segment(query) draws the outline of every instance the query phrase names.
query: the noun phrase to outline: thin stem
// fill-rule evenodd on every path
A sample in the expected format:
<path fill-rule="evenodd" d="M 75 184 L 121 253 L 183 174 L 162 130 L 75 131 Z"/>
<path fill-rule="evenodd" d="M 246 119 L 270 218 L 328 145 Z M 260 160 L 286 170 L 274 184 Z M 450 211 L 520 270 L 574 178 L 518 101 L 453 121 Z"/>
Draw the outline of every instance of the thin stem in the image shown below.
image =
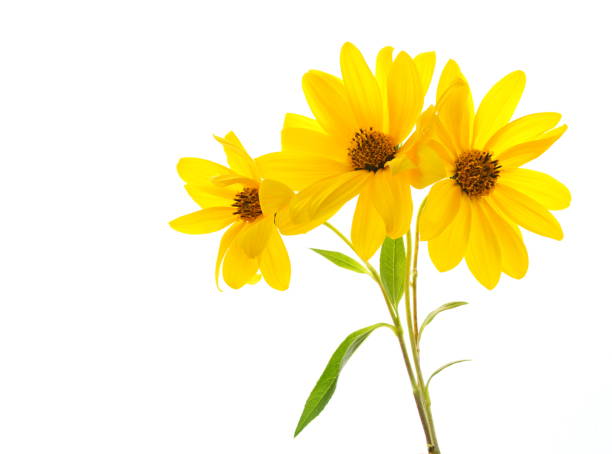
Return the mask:
<path fill-rule="evenodd" d="M 405 298 L 407 322 L 416 375 L 421 398 L 424 406 L 431 438 L 431 443 L 428 447 L 431 454 L 440 454 L 440 452 L 431 411 L 431 404 L 427 387 L 424 381 L 420 363 L 420 349 L 418 339 L 417 296 L 417 272 L 419 244 L 419 225 L 420 217 L 425 201 L 424 199 L 418 213 L 416 223 L 414 247 L 411 246 L 407 248 L 407 264 L 409 264 L 406 274 Z M 411 244 L 412 236 L 409 232 L 407 236 L 407 243 Z"/>
<path fill-rule="evenodd" d="M 324 225 L 332 231 L 339 237 L 341 238 L 344 243 L 348 245 L 351 250 L 352 250 L 359 256 L 356 252 L 353 246 L 351 241 L 335 227 L 330 223 L 326 222 L 322 225 Z"/>
<path fill-rule="evenodd" d="M 419 332 L 414 328 L 415 324 L 411 321 L 413 320 L 410 296 L 409 292 L 410 286 L 412 282 L 411 274 L 412 246 L 412 234 L 410 229 L 406 235 L 406 273 L 404 285 L 406 316 L 407 325 L 410 332 L 418 333 Z"/>
<path fill-rule="evenodd" d="M 413 322 L 411 294 L 412 284 L 412 267 L 413 259 L 412 236 L 410 231 L 406 236 L 406 262 L 407 266 L 404 285 L 405 297 L 406 321 L 415 368 L 415 373 L 417 381 L 417 386 L 415 390 L 415 398 L 417 401 L 417 407 L 421 408 L 426 417 L 422 420 L 424 429 L 427 435 L 428 452 L 435 453 L 437 444 L 432 428 L 432 424 L 426 410 L 427 404 L 426 393 L 422 378 L 422 374 L 420 374 L 420 363 L 416 345 L 416 335 L 415 326 Z"/>
<path fill-rule="evenodd" d="M 411 277 L 412 299 L 412 309 L 414 333 L 418 336 L 419 331 L 417 309 L 417 266 L 418 262 L 419 242 L 419 234 L 418 219 L 417 221 L 417 226 L 415 231 L 414 248 Z M 417 344 L 417 350 L 419 349 L 418 342 Z M 419 213 L 420 216 L 420 210 Z"/>
<path fill-rule="evenodd" d="M 409 352 L 404 339 L 404 333 L 400 317 L 398 313 L 382 283 L 380 276 L 374 267 L 365 259 L 360 256 L 355 249 L 351 241 L 329 222 L 323 224 L 336 234 L 360 259 L 366 267 L 370 276 L 378 285 L 383 295 L 388 310 L 393 322 L 394 328 L 400 347 L 405 365 L 411 382 L 413 395 L 426 438 L 427 444 L 431 452 L 440 453 L 437 451 L 431 451 L 432 447 L 437 446 L 434 435 L 431 430 L 431 426 L 427 412 L 426 402 L 424 398 L 423 386 L 419 384 L 419 378 L 416 376 L 411 363 Z M 408 325 L 412 346 L 414 337 L 410 316 L 408 319 Z M 408 282 L 406 282 L 406 296 L 408 296 Z M 407 301 L 407 311 L 409 312 L 408 298 Z"/>
<path fill-rule="evenodd" d="M 419 329 L 417 311 L 417 294 L 418 260 L 420 236 L 420 218 L 427 199 L 427 197 L 425 197 L 420 206 L 417 215 L 414 240 L 414 248 L 412 256 L 412 263 L 409 277 L 410 281 L 410 285 L 412 292 L 412 308 L 414 332 L 417 340 L 417 351 L 420 351 L 418 342 L 419 334 Z M 406 241 L 410 241 L 411 236 L 410 231 Z M 408 262 L 410 255 L 407 255 L 407 262 Z"/>

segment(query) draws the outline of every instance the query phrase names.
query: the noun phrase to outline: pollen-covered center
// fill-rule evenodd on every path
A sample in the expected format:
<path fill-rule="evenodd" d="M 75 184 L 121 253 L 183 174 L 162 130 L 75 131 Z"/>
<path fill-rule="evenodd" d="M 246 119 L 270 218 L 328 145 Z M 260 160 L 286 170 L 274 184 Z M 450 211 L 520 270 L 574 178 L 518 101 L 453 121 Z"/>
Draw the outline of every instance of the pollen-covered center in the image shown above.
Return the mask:
<path fill-rule="evenodd" d="M 255 220 L 263 214 L 261 208 L 259 199 L 258 188 L 245 188 L 244 190 L 236 194 L 232 206 L 238 209 L 232 214 L 238 215 L 244 222 L 251 222 Z"/>
<path fill-rule="evenodd" d="M 479 197 L 488 194 L 495 185 L 501 167 L 497 160 L 492 159 L 492 155 L 487 152 L 473 150 L 464 153 L 460 155 L 456 162 L 455 174 L 451 177 L 461 189 L 466 194 L 471 197 Z"/>
<path fill-rule="evenodd" d="M 348 151 L 349 157 L 355 170 L 365 170 L 373 172 L 383 169 L 388 161 L 392 160 L 395 156 L 397 151 L 390 137 L 384 134 L 374 130 L 370 127 L 368 130 L 362 129 L 355 133 L 351 141 Z"/>

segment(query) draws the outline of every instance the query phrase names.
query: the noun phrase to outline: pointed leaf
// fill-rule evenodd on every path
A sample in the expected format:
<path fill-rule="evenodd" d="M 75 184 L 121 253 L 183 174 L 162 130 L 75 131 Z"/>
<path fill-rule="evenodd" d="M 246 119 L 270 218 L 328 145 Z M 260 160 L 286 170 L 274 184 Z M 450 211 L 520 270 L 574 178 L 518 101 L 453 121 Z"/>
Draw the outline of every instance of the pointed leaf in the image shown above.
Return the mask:
<path fill-rule="evenodd" d="M 334 353 L 318 381 L 307 400 L 294 434 L 296 436 L 315 418 L 321 413 L 331 398 L 335 390 L 339 375 L 343 367 L 354 352 L 369 335 L 372 332 L 379 327 L 386 326 L 393 329 L 393 327 L 385 323 L 379 323 L 354 332 L 347 337 L 340 345 Z"/>
<path fill-rule="evenodd" d="M 361 265 L 356 261 L 350 257 L 342 253 L 334 251 L 310 248 L 315 252 L 323 256 L 336 265 L 343 268 L 359 273 L 367 274 L 367 270 Z"/>
<path fill-rule="evenodd" d="M 426 384 L 426 390 L 429 386 L 429 384 L 434 376 L 435 376 L 445 369 L 455 364 L 471 361 L 470 359 L 466 359 L 462 360 L 459 360 L 448 363 L 439 368 L 431 374 L 431 375 Z"/>
<path fill-rule="evenodd" d="M 442 305 L 427 315 L 420 328 L 418 335 L 419 340 L 425 327 L 432 322 L 433 319 L 440 313 L 444 311 L 448 310 L 468 304 L 467 302 L 451 302 Z"/>
<path fill-rule="evenodd" d="M 393 239 L 386 237 L 383 243 L 380 255 L 380 272 L 383 285 L 393 303 L 397 305 L 401 299 L 404 289 L 404 283 L 406 276 L 406 257 L 403 238 Z"/>

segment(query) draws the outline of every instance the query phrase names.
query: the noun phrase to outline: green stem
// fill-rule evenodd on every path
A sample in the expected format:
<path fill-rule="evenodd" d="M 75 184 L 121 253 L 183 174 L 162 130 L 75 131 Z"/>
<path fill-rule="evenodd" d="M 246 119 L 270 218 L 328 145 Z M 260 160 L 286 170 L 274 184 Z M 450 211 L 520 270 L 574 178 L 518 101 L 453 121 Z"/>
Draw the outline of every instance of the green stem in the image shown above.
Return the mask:
<path fill-rule="evenodd" d="M 423 429 L 425 434 L 429 452 L 439 454 L 439 451 L 432 451 L 431 448 L 437 446 L 435 439 L 435 435 L 432 430 L 428 415 L 423 385 L 420 385 L 421 380 L 415 373 L 412 366 L 408 349 L 405 342 L 403 327 L 398 313 L 382 283 L 382 281 L 376 269 L 370 264 L 368 260 L 362 258 L 355 249 L 351 241 L 335 227 L 328 222 L 323 224 L 336 234 L 360 259 L 367 269 L 370 276 L 378 285 L 383 295 L 388 310 L 394 325 L 394 331 L 398 340 L 406 368 L 412 387 L 413 394 Z M 408 327 L 412 346 L 415 338 L 410 316 L 408 319 Z M 408 298 L 407 300 L 407 310 L 409 313 Z M 411 243 L 408 240 L 409 248 Z M 405 287 L 407 290 L 407 281 Z"/>
<path fill-rule="evenodd" d="M 410 278 L 410 284 L 412 291 L 412 309 L 414 333 L 418 336 L 419 331 L 417 311 L 417 267 L 419 247 L 419 234 L 418 223 L 415 232 L 415 236 L 413 254 L 413 258 L 411 267 Z M 417 341 L 417 351 L 419 351 L 419 346 Z"/>
<path fill-rule="evenodd" d="M 419 331 L 417 313 L 417 271 L 419 244 L 419 223 L 420 217 L 425 201 L 424 199 L 417 216 L 414 243 L 414 247 L 412 247 L 412 236 L 409 231 L 407 235 L 407 256 L 406 263 L 408 264 L 405 282 L 405 294 L 406 316 L 418 387 L 426 416 L 431 442 L 429 445 L 429 452 L 433 454 L 440 454 L 431 408 L 431 404 L 426 384 L 423 378 L 420 362 Z"/>

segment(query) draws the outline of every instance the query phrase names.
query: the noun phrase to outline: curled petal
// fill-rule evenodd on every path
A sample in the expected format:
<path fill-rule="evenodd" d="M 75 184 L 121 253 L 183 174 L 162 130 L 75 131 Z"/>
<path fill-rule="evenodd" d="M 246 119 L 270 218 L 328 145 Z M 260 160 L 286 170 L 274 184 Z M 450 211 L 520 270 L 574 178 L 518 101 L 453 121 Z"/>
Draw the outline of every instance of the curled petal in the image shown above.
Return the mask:
<path fill-rule="evenodd" d="M 250 157 L 237 137 L 233 132 L 229 132 L 224 138 L 214 136 L 217 141 L 223 145 L 230 168 L 238 174 L 255 180 L 259 180 L 259 174 L 254 160 Z"/>

